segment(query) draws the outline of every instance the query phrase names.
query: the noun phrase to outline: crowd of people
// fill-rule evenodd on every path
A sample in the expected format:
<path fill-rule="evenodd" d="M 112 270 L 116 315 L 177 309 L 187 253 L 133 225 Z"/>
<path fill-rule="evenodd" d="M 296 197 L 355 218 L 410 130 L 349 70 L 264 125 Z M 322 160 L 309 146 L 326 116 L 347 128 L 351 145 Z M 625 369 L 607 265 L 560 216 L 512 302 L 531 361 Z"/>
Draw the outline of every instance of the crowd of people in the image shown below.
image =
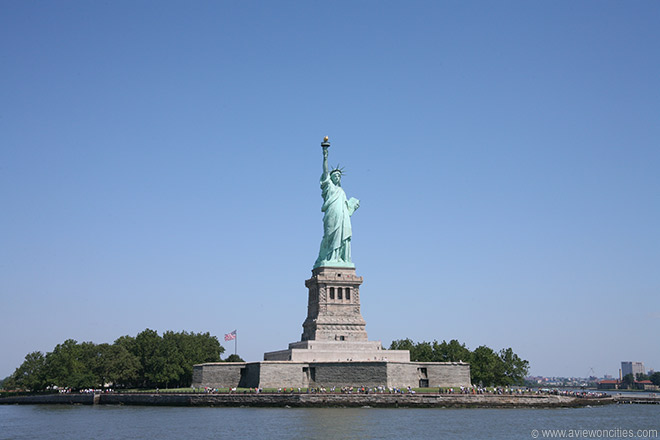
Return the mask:
<path fill-rule="evenodd" d="M 507 395 L 556 395 L 585 398 L 600 398 L 608 396 L 608 393 L 589 391 L 561 390 L 544 388 L 538 389 L 529 388 L 499 387 L 488 388 L 480 387 L 461 387 L 455 388 L 439 388 L 439 393 L 448 394 L 484 394 Z"/>
<path fill-rule="evenodd" d="M 445 388 L 441 387 L 436 389 L 429 388 L 415 389 L 411 387 L 393 387 L 377 386 L 373 387 L 363 386 L 356 387 L 352 386 L 337 387 L 333 386 L 329 388 L 323 387 L 310 387 L 306 388 L 296 387 L 280 387 L 276 389 L 267 389 L 265 393 L 290 394 L 381 394 L 414 394 L 418 393 L 427 394 L 461 394 L 484 395 L 556 395 L 583 398 L 599 398 L 608 397 L 608 393 L 592 391 L 565 390 L 544 388 L 506 387 L 457 387 Z M 257 394 L 264 393 L 264 388 L 258 387 L 239 389 L 235 387 L 224 388 L 205 387 L 198 389 L 192 389 L 186 392 L 200 392 L 208 394 Z M 116 391 L 110 388 L 98 389 L 80 389 L 79 393 L 86 394 L 112 393 Z M 72 393 L 72 388 L 60 388 L 58 393 Z M 156 393 L 161 392 L 156 388 Z"/>
<path fill-rule="evenodd" d="M 336 387 L 311 387 L 307 388 L 295 387 L 282 387 L 267 390 L 266 393 L 289 394 L 314 394 L 319 393 L 324 394 L 328 393 L 333 394 L 409 394 L 424 393 L 488 395 L 557 395 L 584 398 L 598 398 L 607 397 L 607 393 L 591 391 L 564 390 L 543 388 L 539 389 L 519 387 L 467 387 L 437 388 L 437 390 L 428 388 L 415 390 L 411 387 L 390 387 L 380 386 L 372 387 L 362 386 L 356 387 L 352 386 Z M 220 389 L 209 387 L 203 387 L 203 393 L 224 393 L 259 394 L 264 392 L 263 388 L 254 388 L 238 389 L 234 387 Z"/>
<path fill-rule="evenodd" d="M 104 388 L 102 389 L 98 388 L 96 389 L 92 388 L 84 388 L 86 389 L 80 389 L 77 393 L 84 394 L 105 394 L 112 393 L 115 391 L 111 388 Z M 57 391 L 61 394 L 68 394 L 72 393 L 72 389 L 70 388 L 59 388 Z"/>

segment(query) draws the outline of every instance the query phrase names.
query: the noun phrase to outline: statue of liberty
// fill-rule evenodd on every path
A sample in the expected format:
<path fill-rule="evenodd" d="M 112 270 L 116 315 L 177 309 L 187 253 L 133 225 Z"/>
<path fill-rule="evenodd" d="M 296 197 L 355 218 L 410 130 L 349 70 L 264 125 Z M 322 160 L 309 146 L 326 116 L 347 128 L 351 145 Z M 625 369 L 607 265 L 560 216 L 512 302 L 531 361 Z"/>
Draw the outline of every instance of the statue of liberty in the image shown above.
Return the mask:
<path fill-rule="evenodd" d="M 323 155 L 323 172 L 320 179 L 323 201 L 322 209 L 323 215 L 324 234 L 320 247 L 319 255 L 315 263 L 314 268 L 326 266 L 337 267 L 354 267 L 351 258 L 351 239 L 352 233 L 350 217 L 359 206 L 359 200 L 352 198 L 347 200 L 346 195 L 341 186 L 342 168 L 328 169 L 328 149 L 330 145 L 327 135 L 322 143 Z"/>

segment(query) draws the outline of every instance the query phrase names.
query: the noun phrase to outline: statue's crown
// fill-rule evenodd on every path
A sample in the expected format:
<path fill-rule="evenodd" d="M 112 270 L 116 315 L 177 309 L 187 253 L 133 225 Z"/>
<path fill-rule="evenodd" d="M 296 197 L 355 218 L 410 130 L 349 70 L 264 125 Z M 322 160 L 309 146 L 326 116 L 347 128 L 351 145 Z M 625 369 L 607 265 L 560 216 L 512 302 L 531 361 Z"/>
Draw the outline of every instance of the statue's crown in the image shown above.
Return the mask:
<path fill-rule="evenodd" d="M 335 168 L 331 170 L 329 174 L 331 175 L 334 173 L 338 173 L 341 175 L 342 175 L 346 172 L 344 172 L 344 168 L 339 166 L 339 163 Z"/>

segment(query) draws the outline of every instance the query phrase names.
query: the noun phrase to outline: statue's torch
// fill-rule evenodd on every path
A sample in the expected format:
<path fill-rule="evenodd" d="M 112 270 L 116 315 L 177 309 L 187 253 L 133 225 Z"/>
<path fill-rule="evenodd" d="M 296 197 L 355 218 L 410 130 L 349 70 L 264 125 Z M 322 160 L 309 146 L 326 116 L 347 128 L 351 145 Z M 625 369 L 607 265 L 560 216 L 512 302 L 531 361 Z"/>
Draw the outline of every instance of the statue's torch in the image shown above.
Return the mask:
<path fill-rule="evenodd" d="M 330 144 L 328 136 L 325 136 L 322 143 L 321 144 L 322 148 L 325 150 L 330 147 Z"/>

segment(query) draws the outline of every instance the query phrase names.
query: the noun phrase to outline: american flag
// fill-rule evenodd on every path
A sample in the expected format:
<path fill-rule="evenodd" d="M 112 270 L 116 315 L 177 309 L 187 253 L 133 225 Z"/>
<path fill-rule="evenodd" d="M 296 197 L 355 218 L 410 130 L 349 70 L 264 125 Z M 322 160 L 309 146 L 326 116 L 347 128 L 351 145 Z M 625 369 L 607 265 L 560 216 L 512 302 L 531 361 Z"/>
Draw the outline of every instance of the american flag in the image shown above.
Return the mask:
<path fill-rule="evenodd" d="M 229 333 L 224 335 L 224 340 L 227 341 L 233 340 L 237 338 L 236 337 L 237 333 L 236 330 L 233 331 Z"/>

